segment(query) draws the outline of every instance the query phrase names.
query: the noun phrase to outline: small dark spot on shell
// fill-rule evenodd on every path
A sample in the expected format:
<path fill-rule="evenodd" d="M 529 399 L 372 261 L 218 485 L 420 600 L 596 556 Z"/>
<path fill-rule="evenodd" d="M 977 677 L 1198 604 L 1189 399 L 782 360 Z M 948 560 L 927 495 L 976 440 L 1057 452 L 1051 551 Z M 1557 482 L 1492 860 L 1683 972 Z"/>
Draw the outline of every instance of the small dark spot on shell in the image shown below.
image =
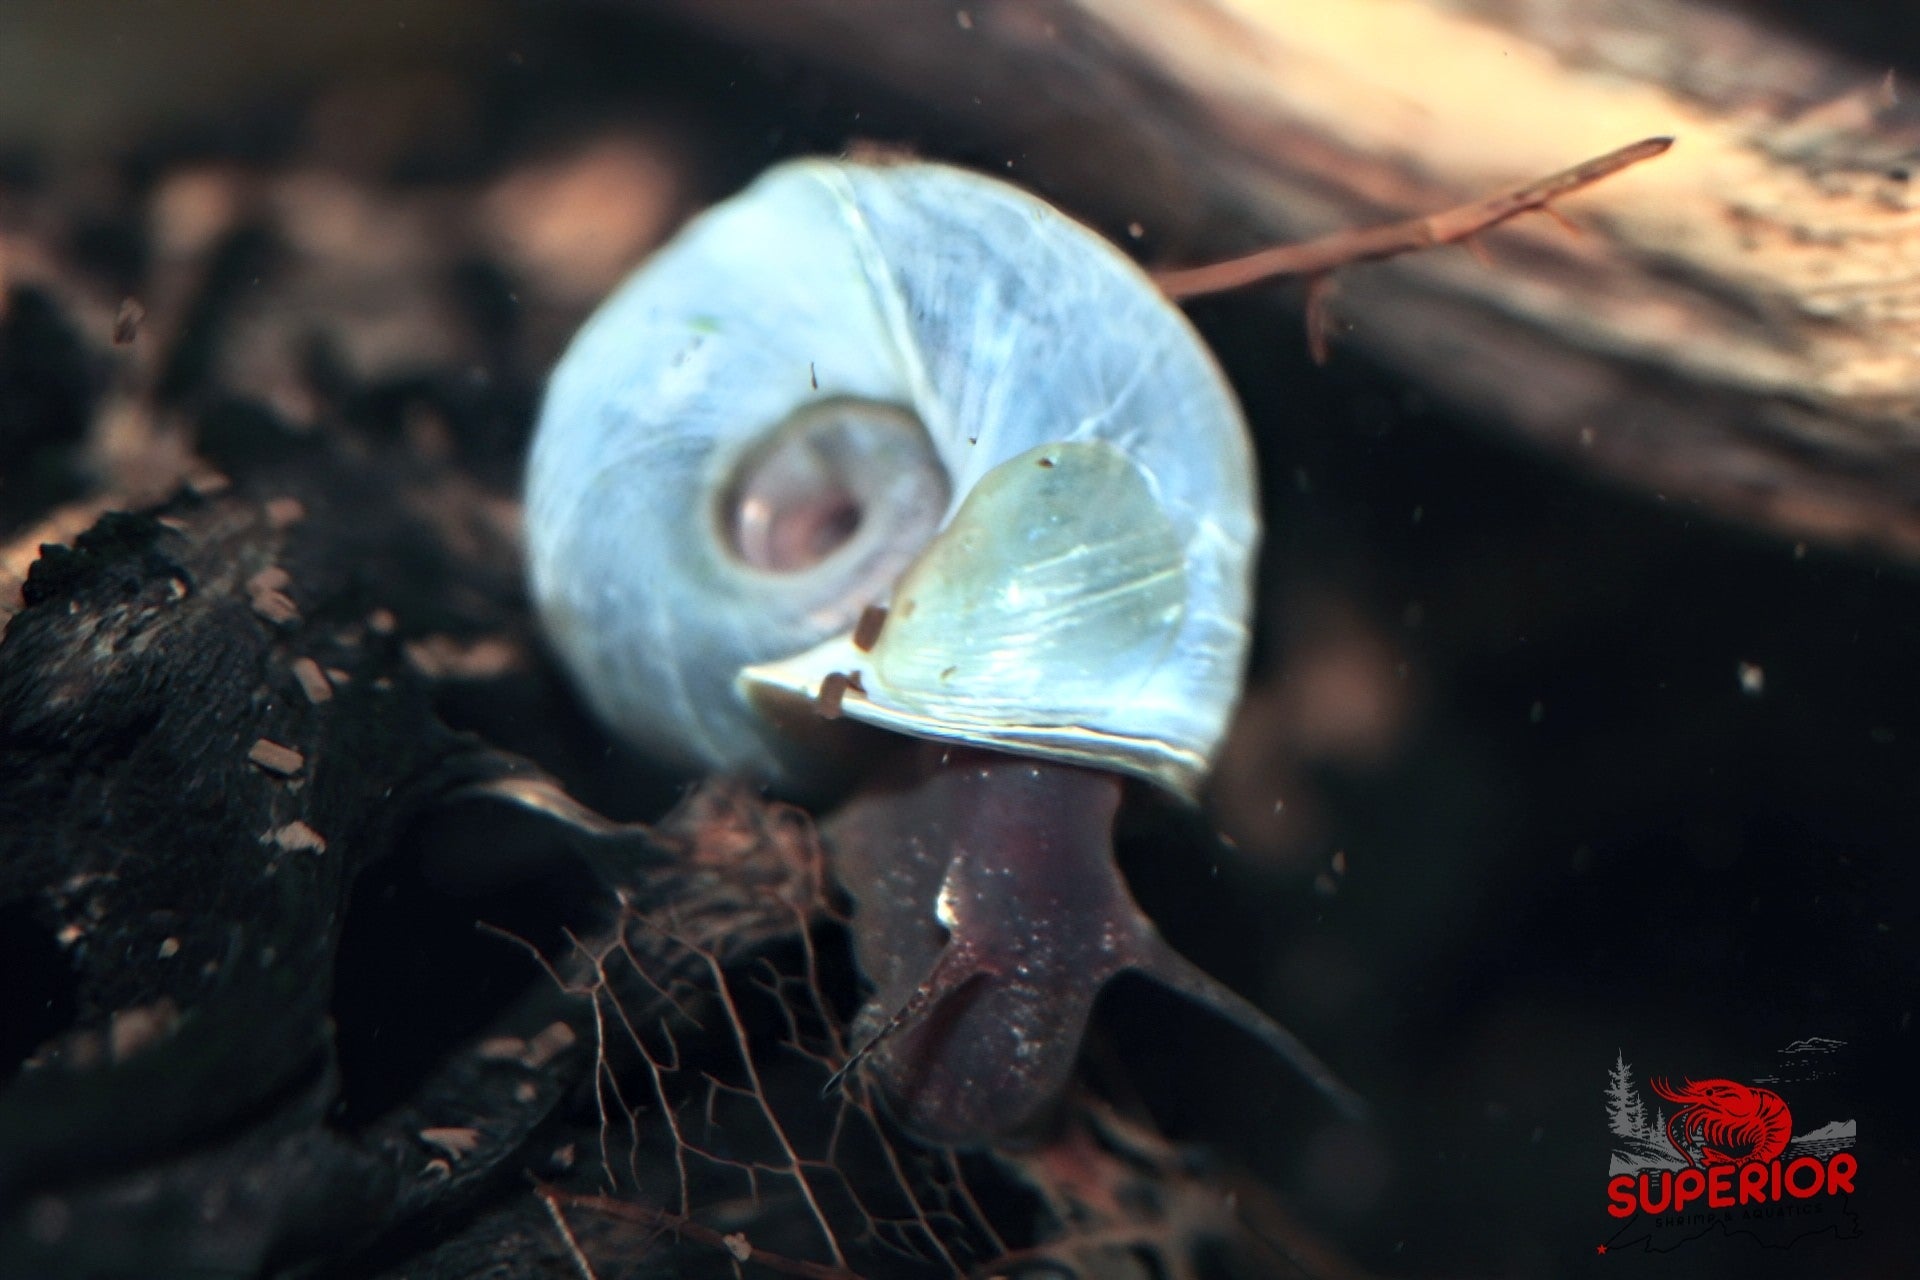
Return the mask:
<path fill-rule="evenodd" d="M 877 605 L 869 605 L 862 611 L 853 633 L 852 642 L 855 647 L 863 652 L 870 651 L 878 641 L 889 612 L 885 607 Z"/>
<path fill-rule="evenodd" d="M 1047 469 L 1051 469 L 1056 465 L 1052 458 L 1043 456 L 1037 460 L 1037 464 L 1040 468 Z"/>
<path fill-rule="evenodd" d="M 830 673 L 822 682 L 817 702 L 817 709 L 822 718 L 837 719 L 842 715 L 842 703 L 846 693 L 853 683 L 848 676 L 841 673 Z"/>

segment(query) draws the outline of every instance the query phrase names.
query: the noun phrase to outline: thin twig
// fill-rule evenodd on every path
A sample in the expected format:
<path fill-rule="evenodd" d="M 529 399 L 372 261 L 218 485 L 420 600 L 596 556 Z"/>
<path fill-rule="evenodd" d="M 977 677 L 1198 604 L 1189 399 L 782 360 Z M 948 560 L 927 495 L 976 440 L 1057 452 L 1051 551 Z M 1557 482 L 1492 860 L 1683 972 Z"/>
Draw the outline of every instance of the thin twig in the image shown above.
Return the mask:
<path fill-rule="evenodd" d="M 564 1216 L 556 1194 L 543 1187 L 539 1194 L 557 1228 L 572 1259 L 581 1274 L 583 1280 L 599 1280 L 594 1268 L 586 1257 Z"/>
<path fill-rule="evenodd" d="M 1154 279 L 1169 297 L 1179 300 L 1226 291 L 1281 277 L 1318 277 L 1343 266 L 1392 257 L 1430 247 L 1466 240 L 1526 212 L 1546 209 L 1553 202 L 1638 163 L 1664 153 L 1673 145 L 1673 138 L 1655 137 L 1621 148 L 1535 182 L 1440 213 L 1369 228 L 1339 232 L 1300 244 L 1274 247 L 1216 264 L 1158 272 Z"/>
<path fill-rule="evenodd" d="M 728 988 L 724 971 L 716 958 L 709 953 L 701 953 L 707 964 L 719 1002 L 729 1021 L 750 1085 L 752 1095 L 760 1101 L 765 1117 L 787 1160 L 787 1169 L 792 1175 L 802 1198 L 819 1228 L 837 1265 L 845 1270 L 846 1260 L 828 1217 L 818 1200 L 806 1175 L 806 1163 L 802 1160 L 785 1127 L 772 1109 L 771 1096 L 764 1087 L 751 1052 L 749 1036 Z"/>

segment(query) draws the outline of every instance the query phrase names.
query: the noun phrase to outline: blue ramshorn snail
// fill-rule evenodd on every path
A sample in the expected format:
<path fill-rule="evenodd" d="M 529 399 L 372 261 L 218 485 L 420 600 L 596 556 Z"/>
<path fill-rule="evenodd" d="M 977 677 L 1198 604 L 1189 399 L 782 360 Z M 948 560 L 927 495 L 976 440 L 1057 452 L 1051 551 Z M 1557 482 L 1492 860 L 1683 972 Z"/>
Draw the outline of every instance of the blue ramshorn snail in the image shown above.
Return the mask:
<path fill-rule="evenodd" d="M 868 1069 L 905 1123 L 934 1139 L 969 1142 L 1014 1133 L 1043 1113 L 1070 1073 L 1095 995 L 1114 973 L 1136 968 L 1222 1011 L 1325 1078 L 1288 1034 L 1165 947 L 1112 866 L 1109 839 L 1123 774 L 1194 796 L 1240 693 L 1258 519 L 1250 443 L 1233 395 L 1205 345 L 1143 272 L 1099 236 L 1010 185 L 944 166 L 806 161 L 783 165 L 695 221 L 616 292 L 580 332 L 553 376 L 529 466 L 528 529 L 534 599 L 552 642 L 595 710 L 629 741 L 668 758 L 805 786 L 856 752 L 862 723 L 930 744 L 901 752 L 826 825 L 839 876 L 853 896 L 860 963 L 877 990 L 857 1029 Z"/>
<path fill-rule="evenodd" d="M 595 712 L 633 745 L 670 759 L 807 789 L 860 772 L 864 781 L 824 827 L 839 878 L 854 898 L 857 959 L 875 989 L 856 1026 L 857 1061 L 903 1123 L 932 1140 L 961 1143 L 1019 1136 L 1043 1118 L 1071 1072 L 1096 995 L 1120 971 L 1140 971 L 1235 1021 L 1338 1097 L 1351 1098 L 1290 1034 L 1166 946 L 1111 862 L 1111 827 L 1126 776 L 1194 798 L 1240 694 L 1259 521 L 1248 432 L 1224 375 L 1167 292 L 1099 235 L 1009 184 L 937 164 L 813 160 L 785 163 L 695 220 L 616 291 L 580 331 L 553 375 L 528 467 L 527 526 L 533 598 L 550 641 Z M 1456 238 L 1556 197 L 1664 146 L 1634 148 L 1481 205 Z M 1313 270 L 1443 237 L 1434 226 L 1409 224 L 1259 271 Z"/>

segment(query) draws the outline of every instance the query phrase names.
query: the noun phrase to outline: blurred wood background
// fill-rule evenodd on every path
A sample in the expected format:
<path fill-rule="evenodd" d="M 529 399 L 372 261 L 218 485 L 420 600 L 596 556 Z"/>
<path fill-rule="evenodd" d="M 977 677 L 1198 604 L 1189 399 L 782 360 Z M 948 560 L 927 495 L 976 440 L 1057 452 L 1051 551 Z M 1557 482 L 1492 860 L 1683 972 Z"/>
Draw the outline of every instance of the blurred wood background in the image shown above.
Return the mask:
<path fill-rule="evenodd" d="M 1920 109 L 1901 100 L 1899 68 L 1861 61 L 1770 23 L 1767 0 L 1723 7 L 1686 0 L 944 0 L 926 4 L 881 0 L 590 0 L 605 8 L 668 12 L 749 52 L 820 67 L 924 108 L 998 167 L 1132 244 L 1149 265 L 1180 265 L 1455 204 L 1653 134 L 1679 138 L 1673 153 L 1566 203 L 1584 237 L 1534 217 L 1486 239 L 1484 259 L 1457 248 L 1342 274 L 1335 337 L 1424 383 L 1441 399 L 1578 466 L 1781 534 L 1920 559 L 1920 221 L 1914 192 Z M 259 20 L 204 0 L 141 6 L 25 0 L 0 17 L 0 146 L 95 150 L 250 96 L 322 83 L 345 67 L 361 78 L 492 58 L 514 29 L 511 4 L 288 5 Z M 1856 15 L 1885 27 L 1882 5 Z"/>
<path fill-rule="evenodd" d="M 1163 0 L 970 0 L 932 5 L 836 0 L 670 0 L 688 19 L 870 80 L 952 116 L 1005 148 L 1005 170 L 1123 236 L 1131 228 L 1152 265 L 1173 265 L 1449 206 L 1651 135 L 1676 135 L 1674 152 L 1565 203 L 1583 237 L 1536 217 L 1486 237 L 1486 262 L 1458 248 L 1344 273 L 1335 313 L 1347 342 L 1408 373 L 1495 428 L 1636 486 L 1799 538 L 1863 544 L 1903 558 L 1920 557 L 1920 226 L 1911 167 L 1920 151 L 1920 111 L 1902 101 L 1892 68 L 1852 62 L 1734 11 L 1678 0 Z"/>

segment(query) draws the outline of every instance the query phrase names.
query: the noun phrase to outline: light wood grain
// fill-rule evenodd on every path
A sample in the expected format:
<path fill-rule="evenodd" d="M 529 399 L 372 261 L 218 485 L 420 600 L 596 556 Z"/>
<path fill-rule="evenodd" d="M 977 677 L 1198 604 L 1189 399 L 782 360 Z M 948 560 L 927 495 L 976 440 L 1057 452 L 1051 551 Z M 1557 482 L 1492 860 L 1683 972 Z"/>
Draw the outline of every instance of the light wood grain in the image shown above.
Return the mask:
<path fill-rule="evenodd" d="M 1001 170 L 1123 238 L 1131 222 L 1149 266 L 1181 266 L 1263 245 L 1446 208 L 1653 134 L 1676 135 L 1673 152 L 1570 198 L 1563 210 L 1588 232 L 1574 237 L 1545 217 L 1523 220 L 1486 238 L 1492 264 L 1452 248 L 1342 274 L 1337 343 L 1366 350 L 1494 427 L 1633 485 L 1795 538 L 1858 544 L 1920 560 L 1920 173 L 1920 112 L 1901 102 L 1889 68 L 1853 65 L 1719 10 L 1667 0 L 1016 0 L 928 5 L 859 0 L 669 0 L 670 8 L 752 45 L 800 55 L 932 110 L 927 136 L 970 156 L 1001 156 Z"/>

